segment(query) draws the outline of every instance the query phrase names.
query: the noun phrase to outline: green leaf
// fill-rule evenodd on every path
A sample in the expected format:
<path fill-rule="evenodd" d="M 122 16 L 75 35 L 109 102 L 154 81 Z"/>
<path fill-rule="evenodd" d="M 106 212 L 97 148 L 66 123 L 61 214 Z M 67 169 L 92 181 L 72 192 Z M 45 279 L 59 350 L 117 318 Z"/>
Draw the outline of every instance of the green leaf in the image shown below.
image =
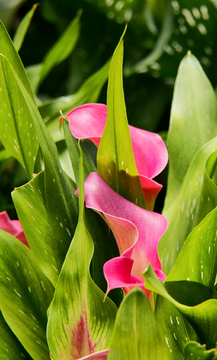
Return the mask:
<path fill-rule="evenodd" d="M 6 360 L 16 359 L 19 360 L 25 360 L 23 359 L 31 360 L 30 356 L 23 347 L 19 341 L 13 333 L 5 321 L 0 311 L 0 336 L 1 340 L 0 345 L 0 353 L 2 358 Z"/>
<path fill-rule="evenodd" d="M 20 23 L 17 29 L 13 39 L 14 45 L 17 51 L 19 51 L 21 47 L 24 40 L 25 36 L 30 24 L 31 20 L 38 5 L 39 4 L 35 4 L 32 8 L 25 16 Z"/>
<path fill-rule="evenodd" d="M 31 251 L 18 240 L 11 235 L 1 230 L 0 233 L 0 289 L 1 293 L 0 302 L 0 308 L 5 319 L 13 332 L 32 357 L 36 360 L 42 360 L 49 359 L 49 353 L 46 338 L 47 310 L 53 296 L 53 287 L 49 281 L 45 276 L 39 267 Z"/>
<path fill-rule="evenodd" d="M 216 244 L 217 236 L 216 232 L 217 214 L 217 208 L 216 208 L 208 214 L 190 234 L 185 242 L 173 268 L 167 277 L 166 281 L 188 280 L 197 282 L 209 287 L 214 287 L 217 270 L 217 248 Z"/>
<path fill-rule="evenodd" d="M 217 105 L 216 96 L 211 84 L 205 74 L 197 59 L 189 52 L 182 61 L 179 67 L 178 74 L 176 79 L 171 112 L 170 125 L 167 138 L 170 163 L 169 164 L 168 187 L 164 210 L 166 212 L 176 199 L 181 188 L 184 178 L 192 160 L 197 151 L 206 143 L 217 135 Z"/>
<path fill-rule="evenodd" d="M 20 80 L 16 72 L 6 60 L 7 70 L 17 87 L 18 94 L 22 94 L 23 98 L 22 97 L 23 104 L 28 110 L 29 117 L 34 125 L 36 130 L 39 142 L 44 159 L 45 173 L 45 184 L 46 208 L 49 221 L 53 247 L 56 251 L 57 256 L 56 261 L 58 271 L 60 271 L 67 251 L 75 230 L 77 222 L 77 200 L 74 194 L 75 190 L 75 184 L 66 174 L 62 169 L 59 160 L 58 152 L 54 142 L 47 129 L 40 115 L 36 105 Z"/>
<path fill-rule="evenodd" d="M 155 308 L 155 317 L 164 336 L 164 339 L 167 346 L 167 353 L 168 359 L 174 360 L 183 360 L 184 354 L 184 347 L 187 342 L 191 340 L 199 341 L 199 339 L 195 331 L 190 324 L 171 302 L 162 297 L 158 295 Z"/>
<path fill-rule="evenodd" d="M 215 349 L 207 350 L 206 349 L 205 345 L 202 345 L 198 343 L 191 341 L 193 342 L 188 342 L 185 347 L 184 354 L 184 359 L 187 360 L 209 360 L 213 359 L 216 353 Z"/>
<path fill-rule="evenodd" d="M 0 55 L 0 81 L 1 85 L 0 92 L 0 108 L 1 118 L 0 127 L 1 139 L 4 146 L 9 153 L 18 160 L 25 169 L 28 176 L 30 179 L 32 176 L 38 148 L 38 138 L 37 138 L 35 126 L 30 117 L 28 107 L 25 102 L 24 95 L 20 90 L 16 80 L 11 69 L 11 65 L 4 56 Z"/>
<path fill-rule="evenodd" d="M 217 335 L 216 320 L 217 322 L 217 300 L 212 298 L 194 306 L 190 306 L 184 305 L 176 300 L 169 294 L 164 286 L 160 281 L 150 265 L 144 272 L 145 279 L 146 277 L 145 286 L 146 288 L 159 294 L 172 303 L 186 318 L 191 324 L 197 333 L 199 337 L 201 342 L 206 344 L 208 348 L 215 346 Z M 188 288 L 190 289 L 189 294 L 192 294 L 191 289 L 191 282 L 185 282 L 188 283 Z M 201 292 L 202 285 L 198 283 L 198 294 L 200 290 Z"/>
<path fill-rule="evenodd" d="M 13 201 L 20 221 L 21 221 L 25 234 L 31 249 L 36 259 L 38 264 L 53 285 L 57 282 L 58 274 L 58 267 L 56 259 L 59 256 L 56 254 L 57 250 L 54 245 L 51 235 L 48 216 L 46 208 L 46 200 L 44 184 L 44 172 L 37 175 L 28 183 L 14 190 L 12 194 Z"/>
<path fill-rule="evenodd" d="M 81 16 L 81 11 L 78 11 L 78 13 L 76 17 L 69 25 L 65 31 L 56 43 L 50 50 L 46 55 L 43 61 L 43 65 L 42 70 L 40 76 L 40 84 L 52 69 L 57 65 L 66 59 L 70 54 L 74 48 L 77 42 L 79 36 L 80 30 L 80 25 L 79 21 Z"/>
<path fill-rule="evenodd" d="M 94 283 L 90 276 L 89 271 L 90 264 L 94 249 L 93 242 L 84 222 L 84 189 L 83 182 L 84 178 L 83 171 L 83 157 L 81 152 L 80 169 L 79 206 L 79 220 L 74 237 L 61 270 L 49 315 L 47 333 L 48 342 L 51 354 L 55 360 L 64 358 L 71 359 L 76 359 L 94 352 L 108 348 L 116 314 L 116 307 L 112 301 L 108 298 L 103 303 L 104 294 Z"/>
<path fill-rule="evenodd" d="M 26 89 L 32 97 L 33 99 L 33 95 L 31 87 L 28 78 L 21 60 L 7 31 L 2 22 L 0 20 L 0 40 L 1 38 L 0 47 L 0 53 L 6 57 L 10 62 L 11 66 L 15 69 L 16 69 L 16 72 Z"/>
<path fill-rule="evenodd" d="M 144 208 L 145 207 L 143 194 L 137 170 L 133 153 L 131 140 L 127 118 L 124 98 L 122 74 L 123 50 L 123 38 L 125 30 L 113 55 L 109 72 L 109 77 L 107 99 L 107 120 L 102 138 L 99 147 L 97 155 L 97 168 L 99 173 L 111 188 L 124 197 L 138 205 Z"/>
<path fill-rule="evenodd" d="M 216 164 L 217 150 L 217 138 L 215 138 L 206 144 L 197 152 L 192 161 L 185 176 L 181 189 L 176 199 L 171 207 L 163 213 L 167 218 L 169 222 L 169 226 L 167 231 L 160 240 L 159 247 L 159 254 L 162 260 L 163 269 L 167 275 L 173 266 L 186 238 L 193 229 L 207 214 L 217 206 L 217 189 L 215 184 L 212 179 Z"/>
<path fill-rule="evenodd" d="M 138 288 L 135 288 L 125 297 L 118 311 L 108 357 L 108 360 L 133 360 L 131 359 L 140 360 L 148 360 L 167 359 L 166 347 L 162 339 L 162 335 L 159 330 L 158 324 L 155 320 L 154 316 L 147 298 L 143 291 Z"/>

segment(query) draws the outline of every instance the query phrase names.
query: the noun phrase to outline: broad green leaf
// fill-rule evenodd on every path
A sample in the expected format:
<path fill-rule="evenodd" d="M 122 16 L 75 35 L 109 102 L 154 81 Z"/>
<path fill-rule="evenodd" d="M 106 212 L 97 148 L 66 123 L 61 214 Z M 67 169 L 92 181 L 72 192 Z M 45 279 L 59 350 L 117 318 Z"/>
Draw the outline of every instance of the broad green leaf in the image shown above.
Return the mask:
<path fill-rule="evenodd" d="M 8 152 L 19 161 L 24 168 L 29 178 L 33 177 L 32 176 L 38 148 L 38 139 L 36 133 L 35 125 L 32 121 L 29 115 L 29 110 L 24 98 L 24 94 L 20 90 L 16 80 L 14 77 L 7 59 L 1 55 L 0 58 L 0 82 L 1 86 L 0 91 L 0 108 L 1 118 L 0 127 L 1 141 Z"/>
<path fill-rule="evenodd" d="M 39 4 L 35 4 L 32 8 L 25 16 L 20 23 L 17 29 L 13 39 L 14 45 L 17 51 L 19 51 L 21 47 L 25 37 L 27 31 L 30 24 L 35 11 L 38 5 Z"/>
<path fill-rule="evenodd" d="M 215 138 L 206 144 L 197 152 L 192 161 L 185 176 L 180 192 L 173 204 L 164 214 L 170 223 L 167 231 L 160 240 L 159 247 L 159 254 L 162 260 L 163 270 L 167 275 L 173 266 L 186 238 L 196 225 L 212 210 L 217 206 L 217 188 L 215 184 L 212 180 L 213 172 L 215 170 L 217 153 L 217 138 Z"/>
<path fill-rule="evenodd" d="M 13 332 L 34 360 L 42 360 L 49 359 L 49 353 L 46 338 L 47 310 L 53 296 L 53 288 L 51 284 L 39 267 L 31 251 L 18 240 L 11 235 L 1 230 L 0 233 L 0 290 L 1 294 L 0 301 L 0 308 L 5 319 Z"/>
<path fill-rule="evenodd" d="M 194 229 L 189 235 L 185 242 L 173 268 L 167 277 L 166 281 L 188 280 L 197 282 L 209 287 L 213 287 L 214 286 L 217 270 L 217 248 L 216 244 L 217 236 L 216 228 L 217 218 L 217 208 L 216 208 L 208 214 Z"/>
<path fill-rule="evenodd" d="M 75 184 L 66 174 L 61 167 L 56 146 L 45 125 L 33 100 L 26 90 L 15 71 L 8 62 L 5 62 L 8 72 L 17 86 L 18 95 L 22 94 L 23 105 L 28 109 L 29 116 L 36 129 L 39 142 L 43 155 L 45 170 L 44 186 L 45 190 L 46 203 L 46 207 L 52 240 L 53 248 L 55 248 L 57 257 L 55 260 L 57 265 L 57 270 L 60 271 L 67 251 L 75 230 L 77 222 L 77 200 L 74 194 L 75 190 Z"/>
<path fill-rule="evenodd" d="M 19 341 L 9 327 L 5 321 L 0 311 L 0 340 L 1 338 L 0 345 L 0 357 L 1 357 L 5 360 L 17 359 L 18 360 L 31 360 L 30 356 L 23 347 Z"/>
<path fill-rule="evenodd" d="M 59 98 L 46 102 L 39 106 L 39 110 L 46 123 L 46 125 L 55 141 L 61 140 L 63 137 L 62 133 L 59 130 L 59 124 L 60 110 L 65 113 L 69 112 L 73 108 L 86 103 L 93 103 L 97 102 L 99 95 L 104 84 L 108 77 L 108 73 L 110 62 L 109 60 L 103 67 L 87 79 L 77 92 L 75 94 Z"/>
<path fill-rule="evenodd" d="M 100 350 L 108 348 L 116 314 L 116 307 L 112 301 L 108 298 L 103 302 L 104 294 L 95 284 L 91 278 L 89 272 L 90 264 L 94 249 L 93 241 L 85 225 L 84 216 L 83 158 L 81 153 L 80 168 L 79 207 L 79 220 L 74 237 L 61 270 L 49 315 L 47 333 L 48 343 L 52 357 L 56 360 L 65 358 L 73 360 Z"/>
<path fill-rule="evenodd" d="M 139 288 L 135 288 L 125 297 L 118 311 L 108 357 L 108 360 L 133 360 L 131 359 L 140 360 L 148 360 L 167 359 L 166 347 L 162 339 L 162 334 L 161 334 L 147 298 L 143 291 Z"/>
<path fill-rule="evenodd" d="M 144 208 L 145 207 L 143 194 L 134 158 L 126 111 L 123 89 L 122 69 L 123 55 L 123 38 L 125 30 L 113 55 L 110 67 L 107 97 L 107 120 L 102 138 L 99 147 L 97 155 L 97 168 L 100 175 L 112 189 L 134 203 Z"/>
<path fill-rule="evenodd" d="M 146 288 L 159 294 L 172 303 L 186 318 L 191 324 L 193 326 L 199 337 L 201 342 L 206 344 L 208 348 L 215 346 L 217 337 L 217 330 L 216 326 L 217 316 L 217 298 L 213 299 L 205 300 L 197 305 L 191 306 L 184 305 L 176 300 L 169 294 L 164 286 L 160 281 L 157 276 L 154 272 L 150 265 L 144 273 L 146 279 L 145 284 Z M 192 292 L 191 291 L 191 283 L 187 281 L 185 282 L 188 283 L 189 294 L 188 292 L 188 299 L 191 300 L 190 296 L 195 290 L 197 284 L 198 286 L 197 288 L 198 294 L 205 286 L 196 282 Z M 182 296 L 181 292 L 179 296 Z"/>
<path fill-rule="evenodd" d="M 167 355 L 168 359 L 174 360 L 183 360 L 184 348 L 185 345 L 188 341 L 193 340 L 197 341 L 198 337 L 196 333 L 190 324 L 185 318 L 177 309 L 173 304 L 164 298 L 158 295 L 155 308 L 155 317 L 161 329 L 167 348 Z"/>
<path fill-rule="evenodd" d="M 13 200 L 19 219 L 20 220 L 32 252 L 33 252 L 38 264 L 50 281 L 55 285 L 58 277 L 58 265 L 56 259 L 58 257 L 56 248 L 51 237 L 48 215 L 46 208 L 46 200 L 44 184 L 44 172 L 37 174 L 29 183 L 15 189 L 12 195 Z"/>
<path fill-rule="evenodd" d="M 74 18 L 63 34 L 56 43 L 50 50 L 46 55 L 43 61 L 43 65 L 39 80 L 41 83 L 52 69 L 54 67 L 66 59 L 70 54 L 74 48 L 77 42 L 79 36 L 80 30 L 80 24 L 79 22 L 81 14 L 81 11 L 79 11 L 75 19 Z"/>
<path fill-rule="evenodd" d="M 214 359 L 214 358 L 216 354 L 216 350 L 214 349 L 208 350 L 207 351 L 205 346 L 193 341 L 192 342 L 188 342 L 185 347 L 184 354 L 184 360 L 209 360 Z"/>
<path fill-rule="evenodd" d="M 184 178 L 192 160 L 197 151 L 206 143 L 217 135 L 217 103 L 216 96 L 211 84 L 205 74 L 197 59 L 189 52 L 181 62 L 175 84 L 168 135 L 167 139 L 169 156 L 170 161 L 169 164 L 168 187 L 164 210 L 165 213 L 174 202 L 179 194 Z"/>

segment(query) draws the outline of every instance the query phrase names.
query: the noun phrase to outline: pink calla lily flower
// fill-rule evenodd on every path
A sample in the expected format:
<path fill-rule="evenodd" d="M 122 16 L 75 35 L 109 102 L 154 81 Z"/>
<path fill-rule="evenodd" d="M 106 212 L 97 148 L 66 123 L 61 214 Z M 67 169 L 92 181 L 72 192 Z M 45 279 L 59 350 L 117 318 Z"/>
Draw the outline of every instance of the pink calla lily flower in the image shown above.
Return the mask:
<path fill-rule="evenodd" d="M 158 242 L 168 227 L 168 221 L 163 215 L 145 210 L 127 200 L 112 190 L 102 178 L 96 173 L 91 173 L 85 182 L 85 199 L 86 207 L 91 208 L 102 215 L 114 234 L 118 247 L 120 253 L 120 257 L 114 258 L 105 263 L 104 268 L 104 272 L 108 285 L 107 293 L 112 289 L 122 287 L 126 293 L 131 289 L 137 285 L 141 287 L 148 296 L 150 292 L 144 289 L 144 277 L 142 273 L 150 262 L 160 280 L 164 281 L 165 276 L 161 270 L 161 263 L 157 251 Z M 76 194 L 79 194 L 77 189 Z"/>
<path fill-rule="evenodd" d="M 28 247 L 29 247 L 29 245 L 26 238 L 22 227 L 19 220 L 11 220 L 8 215 L 6 211 L 4 211 L 0 213 L 0 229 L 5 231 L 9 233 L 15 237 Z"/>
<path fill-rule="evenodd" d="M 134 156 L 144 196 L 146 207 L 148 210 L 152 210 L 154 206 L 155 200 L 162 186 L 153 180 L 152 179 L 162 172 L 168 161 L 168 153 L 165 145 L 161 137 L 157 134 L 136 128 L 132 126 L 129 126 Z M 90 139 L 98 148 L 105 127 L 107 116 L 107 106 L 103 104 L 85 104 L 74 109 L 65 116 L 69 121 L 69 127 L 74 137 L 78 139 Z"/>

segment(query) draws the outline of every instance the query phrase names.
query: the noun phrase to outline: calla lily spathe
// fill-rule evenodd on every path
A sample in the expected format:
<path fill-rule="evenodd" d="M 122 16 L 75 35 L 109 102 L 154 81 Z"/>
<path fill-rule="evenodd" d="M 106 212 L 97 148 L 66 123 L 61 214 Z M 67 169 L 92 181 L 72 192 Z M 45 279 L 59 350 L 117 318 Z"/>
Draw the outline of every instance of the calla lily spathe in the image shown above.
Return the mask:
<path fill-rule="evenodd" d="M 147 266 L 151 264 L 157 275 L 162 281 L 166 278 L 161 269 L 161 263 L 157 251 L 158 242 L 166 230 L 168 225 L 167 219 L 162 215 L 143 209 L 122 197 L 109 187 L 105 181 L 96 173 L 91 173 L 85 182 L 85 199 L 86 207 L 93 209 L 102 215 L 114 234 L 121 257 L 114 258 L 105 263 L 104 268 L 104 272 L 108 285 L 107 293 L 112 289 L 122 287 L 127 292 L 138 284 L 148 295 L 150 293 L 144 289 L 144 278 L 142 273 Z"/>
<path fill-rule="evenodd" d="M 158 134 L 150 132 L 130 126 L 129 127 L 134 157 L 142 188 L 147 210 L 153 210 L 154 204 L 157 196 L 162 187 L 163 186 L 152 180 L 152 179 L 162 172 L 166 165 L 168 160 L 168 153 L 164 142 Z M 69 112 L 66 116 L 69 121 L 69 127 L 74 137 L 78 139 L 89 139 L 98 147 L 105 127 L 107 116 L 107 106 L 103 104 L 87 104 L 78 107 Z"/>

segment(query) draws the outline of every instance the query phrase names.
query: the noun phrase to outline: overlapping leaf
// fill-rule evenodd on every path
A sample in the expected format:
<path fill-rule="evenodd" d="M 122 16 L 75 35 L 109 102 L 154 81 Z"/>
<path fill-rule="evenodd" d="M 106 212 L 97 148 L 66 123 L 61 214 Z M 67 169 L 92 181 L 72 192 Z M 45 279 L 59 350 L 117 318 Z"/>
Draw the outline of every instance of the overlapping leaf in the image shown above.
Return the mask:
<path fill-rule="evenodd" d="M 205 346 L 195 342 L 190 342 L 186 344 L 184 352 L 185 357 L 183 358 L 186 360 L 199 360 L 197 359 L 204 360 L 209 360 L 213 359 L 213 360 L 217 358 L 216 351 L 215 349 L 207 350 L 206 351 Z"/>
<path fill-rule="evenodd" d="M 183 305 L 183 303 L 176 300 L 169 294 L 164 286 L 157 277 L 152 268 L 150 266 L 145 270 L 144 274 L 146 278 L 145 286 L 150 290 L 155 291 L 169 301 L 184 315 L 194 328 L 197 333 L 199 337 L 201 342 L 206 344 L 208 348 L 215 346 L 217 335 L 216 323 L 217 319 L 217 301 L 216 296 L 215 292 L 211 289 L 207 288 L 207 293 L 206 293 L 206 288 L 202 285 L 198 283 L 192 283 L 194 286 L 194 290 L 193 295 L 195 296 L 195 304 L 187 305 Z M 183 300 L 184 303 L 191 301 L 192 288 L 190 282 L 186 281 L 186 286 L 182 287 L 180 285 L 180 292 L 176 292 L 179 294 L 179 299 Z M 200 304 L 197 300 L 197 294 L 202 294 L 200 295 L 204 298 Z M 177 282 L 177 287 L 179 286 L 179 282 Z M 215 296 L 214 300 L 212 296 Z M 183 293 L 183 289 L 185 290 Z"/>
<path fill-rule="evenodd" d="M 195 331 L 187 320 L 177 309 L 171 302 L 164 298 L 158 295 L 155 308 L 155 317 L 158 324 L 161 329 L 167 349 L 167 358 L 171 360 L 183 360 L 184 348 L 185 344 L 191 340 L 199 341 L 198 337 Z"/>
<path fill-rule="evenodd" d="M 0 288 L 1 292 L 0 303 L 0 308 L 5 319 L 13 332 L 31 356 L 36 360 L 42 360 L 49 359 L 49 353 L 46 338 L 47 310 L 53 296 L 53 288 L 51 284 L 39 267 L 31 251 L 18 240 L 11 235 L 1 230 L 0 235 Z"/>
<path fill-rule="evenodd" d="M 214 287 L 217 270 L 217 229 L 216 225 L 217 221 L 217 210 L 216 208 L 208 214 L 190 234 L 185 242 L 173 268 L 167 277 L 167 281 L 172 281 L 189 280 L 197 282 L 209 287 Z"/>
<path fill-rule="evenodd" d="M 56 262 L 57 255 L 56 252 L 57 251 L 51 238 L 48 216 L 46 209 L 46 201 L 44 185 L 44 171 L 36 176 L 28 183 L 19 188 L 16 188 L 12 194 L 15 207 L 31 249 L 40 267 L 53 284 L 56 283 L 58 276 L 58 266 Z"/>
<path fill-rule="evenodd" d="M 22 82 L 25 89 L 30 97 L 31 99 L 33 97 L 29 82 L 20 59 L 9 36 L 4 28 L 3 24 L 0 24 L 0 34 L 1 38 L 0 53 L 1 53 L 0 62 L 1 69 L 0 74 L 0 97 L 1 107 L 0 112 L 2 120 L 0 123 L 1 141 L 10 154 L 16 158 L 24 167 L 30 179 L 31 178 L 38 149 L 38 141 L 34 124 L 29 116 L 28 108 L 22 100 L 22 96 L 20 96 L 18 86 L 14 81 L 10 70 L 9 70 L 6 58 L 10 58 L 10 63 L 13 68 L 16 68 L 17 74 Z"/>
<path fill-rule="evenodd" d="M 22 360 L 26 359 L 27 360 L 31 360 L 30 356 L 23 347 L 22 345 L 11 330 L 5 321 L 0 311 L 0 336 L 1 340 L 0 345 L 0 351 L 1 357 L 2 357 L 6 360 L 16 359 L 18 360 Z"/>
<path fill-rule="evenodd" d="M 170 124 L 167 140 L 168 144 L 169 158 L 170 158 L 169 167 L 168 186 L 164 209 L 165 215 L 169 208 L 175 201 L 181 188 L 185 175 L 196 152 L 207 142 L 217 135 L 217 103 L 215 93 L 210 83 L 197 59 L 189 53 L 185 56 L 180 65 L 176 79 L 171 111 Z"/>
<path fill-rule="evenodd" d="M 57 269 L 59 271 L 61 267 L 73 235 L 77 222 L 77 201 L 74 195 L 75 187 L 73 182 L 63 171 L 60 164 L 56 147 L 53 140 L 48 131 L 42 119 L 34 102 L 21 81 L 16 72 L 4 57 L 3 60 L 8 73 L 10 75 L 11 87 L 13 83 L 16 87 L 18 94 L 22 102 L 23 107 L 28 111 L 28 115 L 35 127 L 43 156 L 45 168 L 45 177 L 44 183 L 46 202 L 46 207 L 52 240 L 53 247 L 57 255 L 56 259 Z"/>
<path fill-rule="evenodd" d="M 212 180 L 213 173 L 215 172 L 215 168 L 217 152 L 217 138 L 214 138 L 200 149 L 196 154 L 189 167 L 183 182 L 182 187 L 175 201 L 168 211 L 164 213 L 169 222 L 169 226 L 168 230 L 161 240 L 159 246 L 159 253 L 162 260 L 163 270 L 168 274 L 175 262 L 184 242 L 191 231 L 207 214 L 217 206 L 217 189 L 215 184 Z"/>
<path fill-rule="evenodd" d="M 72 359 L 76 359 L 108 347 L 114 323 L 116 312 L 116 307 L 112 301 L 108 298 L 103 303 L 104 294 L 94 283 L 90 276 L 89 271 L 90 263 L 93 253 L 93 242 L 84 222 L 84 209 L 83 170 L 82 156 L 81 155 L 80 170 L 80 179 L 79 210 L 79 220 L 73 240 L 71 244 L 61 271 L 58 281 L 55 294 L 49 315 L 47 335 L 51 354 L 55 360 L 65 358 Z"/>
<path fill-rule="evenodd" d="M 123 89 L 122 71 L 123 51 L 123 34 L 117 47 L 113 55 L 109 72 L 109 79 L 107 97 L 107 106 L 108 110 L 107 115 L 107 121 L 100 144 L 97 155 L 97 168 L 99 173 L 109 186 L 126 198 L 144 208 L 145 207 L 143 195 L 133 153 L 132 146 L 126 112 Z"/>

